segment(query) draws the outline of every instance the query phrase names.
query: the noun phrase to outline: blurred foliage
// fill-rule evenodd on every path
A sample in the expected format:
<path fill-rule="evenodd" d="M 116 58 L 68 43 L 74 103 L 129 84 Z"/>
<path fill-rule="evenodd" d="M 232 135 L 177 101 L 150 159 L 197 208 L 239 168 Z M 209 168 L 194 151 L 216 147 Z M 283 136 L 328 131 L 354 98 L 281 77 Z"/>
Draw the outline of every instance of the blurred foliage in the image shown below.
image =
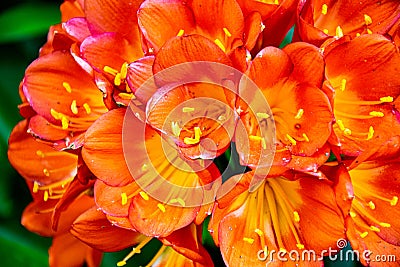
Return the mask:
<path fill-rule="evenodd" d="M 18 87 L 24 73 L 24 69 L 38 56 L 39 48 L 44 44 L 49 26 L 60 21 L 59 5 L 63 1 L 40 0 L 17 0 L 15 1 L 1 1 L 0 6 L 0 95 L 0 169 L 2 173 L 0 177 L 0 257 L 2 261 L 2 266 L 12 266 L 39 267 L 48 266 L 48 257 L 47 250 L 51 243 L 50 238 L 44 238 L 29 232 L 20 225 L 20 218 L 23 210 L 31 200 L 30 194 L 23 180 L 10 165 L 7 159 L 7 144 L 9 135 L 12 129 L 21 118 L 18 112 L 17 106 L 20 102 L 18 91 Z M 144 253 L 136 256 L 128 262 L 128 266 L 137 266 L 141 264 L 145 264 L 159 247 L 159 242 L 153 242 L 144 249 Z M 205 226 L 203 231 L 205 239 L 205 246 L 210 252 L 218 266 L 222 265 L 222 259 L 218 250 L 215 246 Z M 113 266 L 128 253 L 130 249 L 117 253 L 105 253 L 102 266 Z M 355 266 L 351 263 L 346 264 L 342 262 L 335 264 L 327 262 L 327 266 Z M 293 28 L 285 40 L 282 46 L 290 42 Z"/>

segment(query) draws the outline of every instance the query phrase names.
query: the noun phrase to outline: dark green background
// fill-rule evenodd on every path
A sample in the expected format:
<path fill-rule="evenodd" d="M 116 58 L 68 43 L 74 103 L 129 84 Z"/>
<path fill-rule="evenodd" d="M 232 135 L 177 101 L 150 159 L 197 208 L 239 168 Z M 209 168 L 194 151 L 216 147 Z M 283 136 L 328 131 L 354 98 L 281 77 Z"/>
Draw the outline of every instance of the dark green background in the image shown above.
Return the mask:
<path fill-rule="evenodd" d="M 0 104 L 0 239 L 0 256 L 1 266 L 8 266 L 41 267 L 48 266 L 48 257 L 47 250 L 51 243 L 50 239 L 41 237 L 27 231 L 20 224 L 20 219 L 23 209 L 30 201 L 30 195 L 23 180 L 9 164 L 7 158 L 7 143 L 10 132 L 21 118 L 18 112 L 17 106 L 20 102 L 18 94 L 18 85 L 24 74 L 24 70 L 38 55 L 38 51 L 45 41 L 47 32 L 49 26 L 60 21 L 59 5 L 63 1 L 18 0 L 20 1 L 1 1 L 0 8 Z M 108 254 L 104 257 L 103 266 L 115 266 L 116 262 L 122 259 L 127 252 L 125 251 L 120 253 Z M 128 262 L 128 266 L 135 266 L 146 263 L 136 257 Z M 353 264 L 338 263 L 334 264 L 328 262 L 327 266 L 353 266 Z M 146 250 L 140 257 L 151 254 L 154 246 Z M 206 245 L 212 245 L 212 241 L 207 239 Z M 212 248 L 214 256 L 218 251 Z"/>

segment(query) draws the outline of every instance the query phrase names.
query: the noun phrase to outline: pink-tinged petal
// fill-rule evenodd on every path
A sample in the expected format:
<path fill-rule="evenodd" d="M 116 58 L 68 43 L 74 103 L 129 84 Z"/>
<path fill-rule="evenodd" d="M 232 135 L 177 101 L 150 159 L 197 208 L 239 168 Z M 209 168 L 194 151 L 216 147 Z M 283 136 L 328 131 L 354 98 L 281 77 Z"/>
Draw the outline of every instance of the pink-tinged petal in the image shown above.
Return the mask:
<path fill-rule="evenodd" d="M 51 123 L 60 127 L 76 131 L 87 129 L 93 121 L 97 119 L 106 109 L 103 103 L 103 96 L 93 81 L 92 77 L 79 66 L 71 55 L 67 52 L 56 51 L 50 54 L 40 57 L 31 64 L 26 70 L 23 85 L 23 90 L 25 95 L 33 109 Z"/>
<path fill-rule="evenodd" d="M 63 29 L 71 36 L 78 40 L 79 42 L 83 42 L 83 40 L 89 36 L 90 36 L 90 32 L 88 28 L 87 20 L 85 18 L 81 17 L 75 17 L 67 21 L 62 24 Z"/>
<path fill-rule="evenodd" d="M 85 13 L 92 35 L 95 35 L 107 32 L 113 32 L 121 34 L 125 38 L 132 44 L 140 42 L 138 25 L 137 24 L 137 17 L 136 13 L 142 1 L 143 0 L 131 0 L 123 1 L 113 0 L 109 1 L 101 0 L 86 0 L 84 6 Z"/>
<path fill-rule="evenodd" d="M 85 137 L 85 144 L 82 150 L 82 156 L 87 165 L 94 175 L 107 184 L 114 186 L 124 186 L 134 181 L 125 162 L 125 160 L 122 145 L 122 125 L 126 109 L 115 109 L 105 114 L 96 121 L 87 131 Z"/>
<path fill-rule="evenodd" d="M 129 64 L 128 69 L 127 78 L 127 82 L 130 88 L 136 97 L 141 103 L 145 104 L 151 97 L 156 91 L 156 87 L 153 82 L 152 78 L 153 74 L 152 68 L 154 63 L 154 56 L 148 56 L 140 59 L 134 62 Z"/>
<path fill-rule="evenodd" d="M 71 232 L 74 236 L 91 247 L 98 250 L 106 252 L 115 252 L 135 245 L 145 238 L 141 233 L 117 227 L 111 224 L 104 213 L 95 206 L 83 213 L 73 222 Z"/>
<path fill-rule="evenodd" d="M 161 0 L 146 0 L 140 7 L 138 11 L 138 19 L 140 28 L 145 38 L 149 43 L 150 47 L 156 52 L 170 39 L 181 33 L 186 35 L 188 34 L 192 34 L 195 29 L 193 14 L 187 4 L 178 0 L 167 1 Z"/>
<path fill-rule="evenodd" d="M 137 59 L 143 55 L 140 47 L 136 47 L 131 44 L 118 33 L 104 33 L 99 35 L 89 37 L 84 40 L 81 46 L 81 52 L 83 56 L 91 65 L 93 67 L 100 72 L 104 72 L 104 67 L 107 66 L 112 68 L 118 71 L 120 70 L 124 62 L 131 62 Z"/>

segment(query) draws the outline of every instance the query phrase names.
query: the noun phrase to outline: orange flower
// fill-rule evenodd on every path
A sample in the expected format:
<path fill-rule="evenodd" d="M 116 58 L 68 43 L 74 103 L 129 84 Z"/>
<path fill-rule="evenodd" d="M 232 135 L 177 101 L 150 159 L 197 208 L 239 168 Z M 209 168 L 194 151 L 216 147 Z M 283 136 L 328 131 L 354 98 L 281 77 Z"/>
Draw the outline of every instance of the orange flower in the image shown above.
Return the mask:
<path fill-rule="evenodd" d="M 284 176 L 274 177 L 261 177 L 262 183 L 253 193 L 248 191 L 249 181 L 254 177 L 254 172 L 248 172 L 242 177 L 235 193 L 226 195 L 216 204 L 209 227 L 216 244 L 220 246 L 223 258 L 227 266 L 264 266 L 271 261 L 273 266 L 284 266 L 284 262 L 279 262 L 272 251 L 278 252 L 282 251 L 286 252 L 296 250 L 301 256 L 301 251 L 305 249 L 311 249 L 318 253 L 329 247 L 336 247 L 336 241 L 344 236 L 344 218 L 335 200 L 334 190 L 331 183 L 326 180 L 319 179 L 300 173 L 288 173 L 288 179 Z M 314 262 L 316 266 L 322 263 Z M 303 263 L 309 265 L 313 262 Z M 294 265 L 293 261 L 288 266 Z"/>
<path fill-rule="evenodd" d="M 348 156 L 360 156 L 359 163 L 369 158 L 388 157 L 396 155 L 399 150 L 398 145 L 400 134 L 400 117 L 398 104 L 400 91 L 400 81 L 398 73 L 398 67 L 400 63 L 400 56 L 395 45 L 381 35 L 363 35 L 352 40 L 342 39 L 325 48 L 325 55 L 326 66 L 325 73 L 327 80 L 325 84 L 325 90 L 333 92 L 333 103 L 335 119 L 334 130 L 339 140 L 341 153 Z"/>
<path fill-rule="evenodd" d="M 255 90 L 250 90 L 245 82 L 239 87 L 239 97 L 252 100 L 249 104 L 239 99 L 236 105 L 236 110 L 241 110 L 240 118 L 244 126 L 237 128 L 235 138 L 237 148 L 242 164 L 255 168 L 268 168 L 269 160 L 259 154 L 264 150 L 276 150 L 273 166 L 278 167 L 271 169 L 272 173 L 278 171 L 279 167 L 291 168 L 304 171 L 316 171 L 319 166 L 325 162 L 329 155 L 329 148 L 325 145 L 331 133 L 331 125 L 333 117 L 328 98 L 320 88 L 323 78 L 324 62 L 317 48 L 305 43 L 295 43 L 287 46 L 282 50 L 268 46 L 260 52 L 251 63 L 247 72 L 249 78 L 253 80 L 261 91 L 262 96 L 256 96 Z M 276 128 L 276 140 L 269 140 L 262 132 L 272 128 L 271 127 L 275 122 Z M 270 107 L 256 103 L 263 95 Z M 253 109 L 248 108 L 253 102 Z"/>
<path fill-rule="evenodd" d="M 347 35 L 354 37 L 361 34 L 366 34 L 377 33 L 383 35 L 387 33 L 400 17 L 400 7 L 399 2 L 395 0 L 381 1 L 380 2 L 368 0 L 363 2 L 353 0 L 349 1 L 334 0 L 326 1 L 314 0 L 312 1 L 303 1 L 298 15 L 299 17 L 296 29 L 301 40 L 320 46 L 324 41 L 333 36 L 340 37 Z"/>

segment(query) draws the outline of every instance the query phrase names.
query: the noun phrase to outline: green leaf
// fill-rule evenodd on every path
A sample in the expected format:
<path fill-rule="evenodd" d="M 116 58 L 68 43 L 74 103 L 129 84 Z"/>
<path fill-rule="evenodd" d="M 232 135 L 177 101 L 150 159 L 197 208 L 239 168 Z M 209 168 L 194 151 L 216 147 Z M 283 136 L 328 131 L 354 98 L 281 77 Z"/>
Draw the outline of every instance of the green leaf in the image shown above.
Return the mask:
<path fill-rule="evenodd" d="M 41 35 L 47 31 L 50 25 L 60 22 L 60 16 L 59 5 L 55 3 L 49 4 L 39 3 L 35 4 L 27 3 L 26 4 L 22 4 L 7 10 L 0 15 L 0 43 L 3 43 L 23 40 Z"/>

